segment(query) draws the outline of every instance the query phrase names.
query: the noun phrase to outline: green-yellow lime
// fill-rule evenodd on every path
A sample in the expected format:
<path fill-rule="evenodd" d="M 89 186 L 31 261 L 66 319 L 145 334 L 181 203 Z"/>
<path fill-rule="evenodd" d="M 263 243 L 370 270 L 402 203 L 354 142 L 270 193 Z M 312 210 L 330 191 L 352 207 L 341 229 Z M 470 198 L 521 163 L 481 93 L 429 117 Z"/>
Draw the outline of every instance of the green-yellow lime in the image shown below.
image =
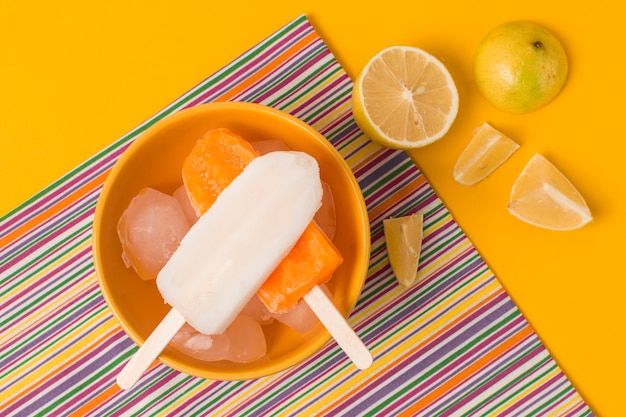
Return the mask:
<path fill-rule="evenodd" d="M 481 41 L 476 49 L 473 64 L 473 76 L 479 90 L 490 103 L 499 109 L 514 113 L 526 113 L 544 106 L 559 94 L 567 78 L 568 64 L 565 51 L 558 39 L 544 27 L 528 22 L 509 22 L 501 25 L 491 30 Z"/>
<path fill-rule="evenodd" d="M 383 220 L 384 233 L 390 264 L 398 282 L 405 287 L 410 287 L 416 281 L 423 235 L 423 216 L 420 212 L 413 215 L 387 219 Z"/>
<path fill-rule="evenodd" d="M 369 138 L 385 146 L 401 149 L 408 149 L 425 146 L 443 137 L 448 131 L 456 117 L 458 110 L 458 93 L 454 82 L 446 67 L 437 59 L 428 53 L 418 48 L 406 46 L 393 46 L 383 50 L 370 59 L 356 78 L 352 96 L 353 112 L 356 123 Z"/>

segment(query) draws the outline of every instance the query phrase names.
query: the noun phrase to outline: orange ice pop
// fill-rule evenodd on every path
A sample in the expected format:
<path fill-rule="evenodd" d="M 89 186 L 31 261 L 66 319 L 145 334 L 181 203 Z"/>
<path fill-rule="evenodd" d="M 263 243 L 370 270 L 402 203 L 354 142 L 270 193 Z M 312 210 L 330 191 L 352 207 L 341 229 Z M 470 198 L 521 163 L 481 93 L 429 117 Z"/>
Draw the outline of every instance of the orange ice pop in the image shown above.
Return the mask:
<path fill-rule="evenodd" d="M 363 370 L 372 364 L 371 354 L 338 311 L 319 285 L 329 280 L 334 272 L 343 261 L 342 256 L 330 240 L 313 220 L 305 230 L 295 245 L 262 286 L 257 293 L 259 297 L 271 312 L 280 313 L 292 308 L 303 298 L 355 364 Z M 226 129 L 216 129 L 206 133 L 198 142 L 184 162 L 183 171 L 183 180 L 193 206 L 200 215 L 209 209 L 221 191 L 258 155 L 247 141 L 240 136 Z"/>
<path fill-rule="evenodd" d="M 243 170 L 258 154 L 247 141 L 240 136 L 224 128 L 210 130 L 201 138 L 197 142 L 189 155 L 184 162 L 182 172 L 183 183 L 186 189 L 192 206 L 199 216 L 205 213 L 215 201 L 217 197 Z"/>
<path fill-rule="evenodd" d="M 339 252 L 330 240 L 316 224 L 315 222 L 311 222 L 296 243 L 289 253 L 267 279 L 257 293 L 259 297 L 270 311 L 274 313 L 282 313 L 294 307 L 312 287 L 327 282 L 343 260 Z"/>

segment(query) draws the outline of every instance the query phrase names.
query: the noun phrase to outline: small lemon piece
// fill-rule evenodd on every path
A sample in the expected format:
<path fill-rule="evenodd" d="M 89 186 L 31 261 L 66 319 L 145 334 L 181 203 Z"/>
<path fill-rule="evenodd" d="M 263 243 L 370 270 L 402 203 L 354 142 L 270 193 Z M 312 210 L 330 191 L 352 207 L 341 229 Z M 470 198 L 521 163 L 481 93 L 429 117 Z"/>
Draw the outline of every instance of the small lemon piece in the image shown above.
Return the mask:
<path fill-rule="evenodd" d="M 398 282 L 405 287 L 409 287 L 416 281 L 423 235 L 423 216 L 420 212 L 413 215 L 387 219 L 383 220 L 384 233 L 387 247 L 390 264 Z"/>
<path fill-rule="evenodd" d="M 489 175 L 510 157 L 519 147 L 517 143 L 487 123 L 485 123 L 475 130 L 472 138 L 460 155 L 454 167 L 453 172 L 454 179 L 459 183 L 465 185 L 470 185 L 478 183 Z"/>
<path fill-rule="evenodd" d="M 425 146 L 443 137 L 448 131 L 456 117 L 458 110 L 458 93 L 454 82 L 446 67 L 437 59 L 428 53 L 418 48 L 406 46 L 394 46 L 382 50 L 371 59 L 360 72 L 355 82 L 353 90 L 353 112 L 356 123 L 369 138 L 385 146 L 400 149 L 410 149 Z"/>
<path fill-rule="evenodd" d="M 508 208 L 512 215 L 530 224 L 540 227 L 553 230 L 570 230 L 577 229 L 589 223 L 592 219 L 591 213 L 583 197 L 567 178 L 552 164 L 543 156 L 536 154 L 530 160 L 518 177 L 513 187 Z"/>

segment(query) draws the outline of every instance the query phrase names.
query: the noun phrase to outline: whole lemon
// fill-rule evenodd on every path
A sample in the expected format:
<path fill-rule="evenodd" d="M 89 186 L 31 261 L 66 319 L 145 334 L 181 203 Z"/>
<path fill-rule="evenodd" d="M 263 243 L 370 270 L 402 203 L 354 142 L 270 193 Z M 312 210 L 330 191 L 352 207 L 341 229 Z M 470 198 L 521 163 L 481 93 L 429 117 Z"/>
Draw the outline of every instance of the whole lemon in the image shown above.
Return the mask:
<path fill-rule="evenodd" d="M 542 26 L 527 22 L 509 22 L 501 25 L 491 30 L 480 42 L 475 53 L 473 64 L 473 76 L 479 90 L 486 99 L 497 108 L 514 113 L 525 113 L 538 109 L 556 97 L 561 90 L 567 77 L 568 65 L 566 54 L 561 44 L 555 36 Z"/>

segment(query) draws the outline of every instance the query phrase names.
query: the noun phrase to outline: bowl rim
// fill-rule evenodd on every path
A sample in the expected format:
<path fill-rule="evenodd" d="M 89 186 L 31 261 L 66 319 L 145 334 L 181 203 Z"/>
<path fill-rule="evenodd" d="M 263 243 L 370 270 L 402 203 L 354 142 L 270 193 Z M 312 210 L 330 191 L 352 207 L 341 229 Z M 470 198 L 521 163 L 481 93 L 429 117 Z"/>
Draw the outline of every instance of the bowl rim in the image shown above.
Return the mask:
<path fill-rule="evenodd" d="M 156 121 L 134 139 L 132 143 L 123 152 L 110 170 L 97 200 L 92 228 L 92 251 L 97 280 L 104 299 L 111 312 L 126 334 L 140 347 L 146 339 L 136 332 L 115 306 L 116 302 L 110 298 L 109 284 L 104 278 L 103 268 L 100 262 L 100 230 L 98 226 L 102 224 L 104 205 L 122 166 L 132 157 L 136 149 L 140 149 L 143 143 L 149 141 L 152 136 L 165 129 L 197 114 L 216 112 L 228 110 L 242 110 L 265 113 L 296 125 L 321 142 L 347 177 L 352 188 L 351 192 L 357 195 L 359 223 L 364 237 L 355 250 L 363 254 L 361 262 L 354 267 L 362 272 L 359 278 L 358 293 L 343 315 L 347 318 L 355 307 L 367 276 L 370 260 L 371 238 L 370 222 L 364 197 L 359 184 L 347 162 L 331 142 L 314 128 L 302 120 L 286 112 L 266 105 L 246 102 L 211 102 L 185 108 Z M 173 369 L 198 377 L 220 380 L 246 380 L 270 375 L 290 368 L 304 361 L 320 349 L 332 338 L 325 328 L 318 337 L 314 339 L 296 355 L 287 360 L 239 373 L 234 373 L 228 370 L 217 370 L 199 371 L 197 367 L 183 363 L 164 351 L 159 355 L 158 360 Z"/>

